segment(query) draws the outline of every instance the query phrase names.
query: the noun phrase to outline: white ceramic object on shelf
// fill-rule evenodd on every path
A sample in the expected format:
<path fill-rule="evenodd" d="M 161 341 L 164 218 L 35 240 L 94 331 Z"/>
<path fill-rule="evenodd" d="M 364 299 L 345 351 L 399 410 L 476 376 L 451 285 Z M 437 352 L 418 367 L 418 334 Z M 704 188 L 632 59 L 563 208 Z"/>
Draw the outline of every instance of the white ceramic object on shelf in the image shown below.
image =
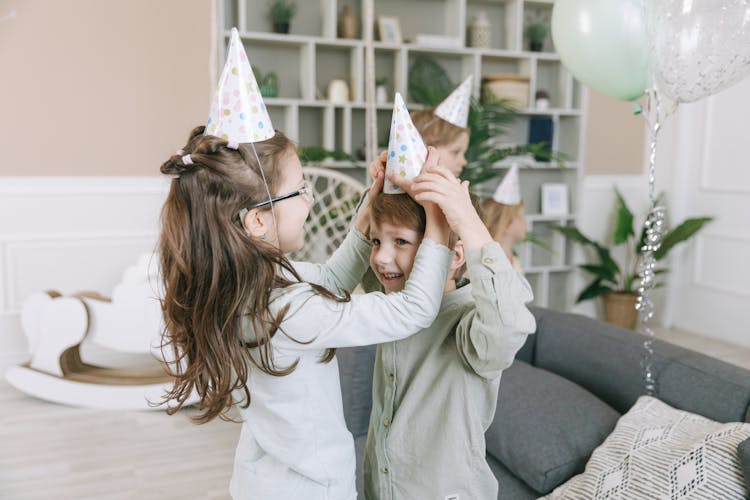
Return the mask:
<path fill-rule="evenodd" d="M 476 48 L 489 48 L 491 39 L 491 24 L 487 16 L 486 12 L 482 11 L 475 16 L 470 26 L 470 35 L 469 46 Z"/>
<path fill-rule="evenodd" d="M 349 88 L 348 84 L 345 80 L 341 79 L 334 79 L 329 83 L 328 88 L 328 100 L 333 103 L 344 103 L 349 101 Z"/>

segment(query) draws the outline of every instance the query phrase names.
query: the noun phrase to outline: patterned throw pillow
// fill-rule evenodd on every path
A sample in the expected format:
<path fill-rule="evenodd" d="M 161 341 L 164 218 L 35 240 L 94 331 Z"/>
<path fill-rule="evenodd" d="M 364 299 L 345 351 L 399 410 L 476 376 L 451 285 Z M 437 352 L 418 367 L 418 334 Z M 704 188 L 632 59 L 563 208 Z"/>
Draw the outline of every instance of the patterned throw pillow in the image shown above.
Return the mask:
<path fill-rule="evenodd" d="M 612 433 L 593 453 L 583 473 L 572 478 L 543 499 L 549 500 L 572 499 L 607 499 L 656 498 L 674 500 L 691 498 L 744 499 L 749 495 L 744 480 L 737 449 L 739 444 L 750 436 L 750 423 L 719 423 L 698 415 L 675 409 L 653 397 L 641 396 L 628 413 L 621 417 Z"/>

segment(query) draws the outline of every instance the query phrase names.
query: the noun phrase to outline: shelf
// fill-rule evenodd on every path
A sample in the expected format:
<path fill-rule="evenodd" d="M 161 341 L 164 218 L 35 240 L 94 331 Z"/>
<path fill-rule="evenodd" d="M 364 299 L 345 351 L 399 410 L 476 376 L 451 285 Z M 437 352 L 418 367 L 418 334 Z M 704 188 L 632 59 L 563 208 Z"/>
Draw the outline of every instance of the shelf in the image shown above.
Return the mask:
<path fill-rule="evenodd" d="M 573 244 L 552 226 L 575 224 L 578 187 L 582 173 L 585 89 L 563 66 L 549 36 L 541 52 L 529 51 L 524 28 L 533 22 L 550 23 L 554 0 L 377 0 L 374 16 L 398 16 L 405 43 L 372 42 L 376 79 L 386 79 L 386 92 L 390 100 L 397 91 L 403 95 L 410 112 L 426 107 L 412 102 L 408 93 L 410 68 L 417 57 L 430 57 L 443 67 L 451 81 L 457 85 L 470 74 L 474 77 L 473 96 L 480 99 L 483 77 L 493 74 L 525 75 L 529 83 L 527 105 L 515 110 L 516 117 L 498 140 L 497 148 L 528 144 L 530 127 L 549 116 L 552 126 L 551 148 L 570 160 L 563 163 L 535 161 L 531 155 L 506 158 L 491 167 L 500 175 L 471 188 L 485 197 L 491 196 L 505 171 L 515 163 L 520 166 L 521 188 L 530 229 L 555 250 L 551 253 L 527 242 L 518 245 L 517 249 L 535 293 L 535 304 L 556 308 L 568 308 L 571 298 L 567 297 Z M 220 0 L 218 41 L 227 47 L 233 25 L 238 28 L 252 65 L 261 79 L 271 71 L 277 74 L 280 86 L 278 97 L 264 99 L 273 123 L 301 146 L 317 146 L 361 157 L 365 140 L 365 55 L 367 44 L 361 39 L 336 38 L 337 22 L 343 5 L 351 5 L 354 16 L 358 19 L 361 37 L 363 0 L 320 0 L 316 2 L 297 2 L 298 12 L 292 21 L 290 34 L 271 33 L 267 2 L 259 0 Z M 568 186 L 569 214 L 554 216 L 541 214 L 541 186 L 546 183 L 563 183 Z M 482 12 L 486 14 L 491 24 L 489 48 L 470 47 L 471 21 Z M 383 149 L 388 140 L 393 101 L 375 104 L 378 148 Z M 367 180 L 366 161 L 326 161 L 309 165 L 340 170 L 360 180 Z M 349 83 L 349 102 L 328 101 L 328 87 L 332 79 L 343 79 Z M 458 40 L 461 46 L 436 46 L 412 43 L 418 34 L 442 35 Z M 543 89 L 549 96 L 549 107 L 543 110 L 534 106 L 536 93 Z"/>

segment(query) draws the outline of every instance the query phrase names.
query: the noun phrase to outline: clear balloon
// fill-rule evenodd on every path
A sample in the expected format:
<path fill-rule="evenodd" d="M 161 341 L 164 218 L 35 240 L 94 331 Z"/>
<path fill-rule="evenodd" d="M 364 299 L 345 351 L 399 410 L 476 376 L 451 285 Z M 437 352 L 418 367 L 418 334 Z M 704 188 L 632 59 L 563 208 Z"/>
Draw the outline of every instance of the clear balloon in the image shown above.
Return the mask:
<path fill-rule="evenodd" d="M 650 75 L 647 34 L 642 0 L 557 0 L 554 4 L 552 16 L 552 35 L 556 50 L 567 69 L 579 80 L 597 91 L 616 98 L 629 101 L 638 98 L 650 85 Z"/>
<path fill-rule="evenodd" d="M 678 102 L 691 102 L 716 93 L 738 82 L 750 74 L 750 0 L 650 0 L 645 3 L 652 57 L 651 64 L 656 86 L 663 95 Z"/>

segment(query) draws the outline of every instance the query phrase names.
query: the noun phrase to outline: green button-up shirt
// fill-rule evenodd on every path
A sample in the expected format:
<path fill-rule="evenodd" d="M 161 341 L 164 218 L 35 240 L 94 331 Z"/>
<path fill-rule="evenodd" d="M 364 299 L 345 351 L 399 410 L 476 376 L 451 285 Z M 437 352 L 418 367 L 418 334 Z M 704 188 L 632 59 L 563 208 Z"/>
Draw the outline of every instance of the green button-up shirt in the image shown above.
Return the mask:
<path fill-rule="evenodd" d="M 410 337 L 378 346 L 373 377 L 373 404 L 365 453 L 365 496 L 367 500 L 488 500 L 497 498 L 497 482 L 485 459 L 484 433 L 494 418 L 502 369 L 509 367 L 528 334 L 535 332 L 535 319 L 525 306 L 533 298 L 530 286 L 521 273 L 513 269 L 498 243 L 492 243 L 466 253 L 470 283 L 444 295 L 439 314 L 431 326 Z"/>

